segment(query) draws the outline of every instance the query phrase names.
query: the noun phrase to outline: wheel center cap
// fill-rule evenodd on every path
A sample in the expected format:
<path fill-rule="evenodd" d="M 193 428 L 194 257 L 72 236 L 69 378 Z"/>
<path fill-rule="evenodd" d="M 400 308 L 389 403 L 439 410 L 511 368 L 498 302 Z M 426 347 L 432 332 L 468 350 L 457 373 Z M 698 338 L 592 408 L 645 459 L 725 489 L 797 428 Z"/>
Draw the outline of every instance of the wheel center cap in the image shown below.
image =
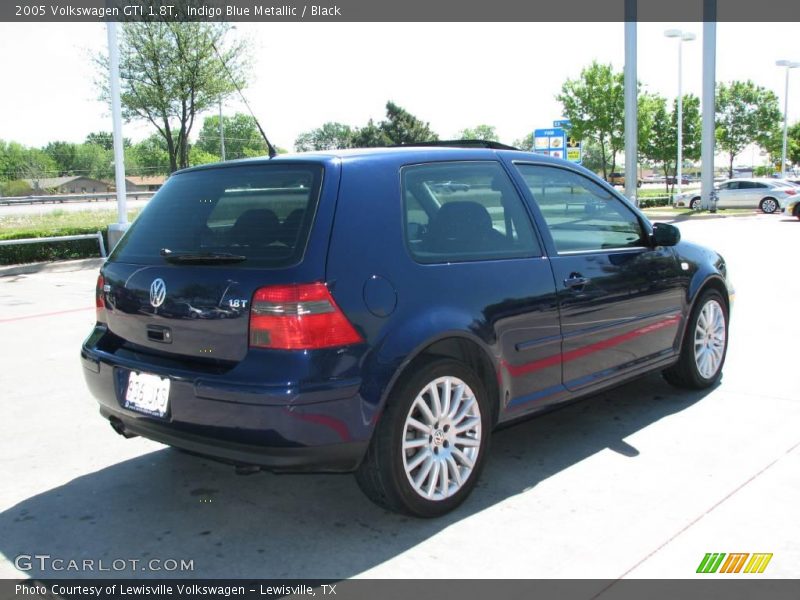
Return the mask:
<path fill-rule="evenodd" d="M 445 440 L 445 433 L 440 429 L 436 429 L 433 434 L 433 441 L 434 445 L 438 446 L 442 446 Z"/>

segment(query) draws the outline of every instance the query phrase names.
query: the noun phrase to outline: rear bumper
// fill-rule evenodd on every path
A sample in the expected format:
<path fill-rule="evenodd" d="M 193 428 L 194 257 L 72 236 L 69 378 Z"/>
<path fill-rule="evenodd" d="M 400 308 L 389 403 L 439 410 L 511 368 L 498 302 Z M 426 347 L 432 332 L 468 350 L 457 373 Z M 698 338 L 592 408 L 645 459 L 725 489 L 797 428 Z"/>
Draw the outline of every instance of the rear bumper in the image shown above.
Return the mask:
<path fill-rule="evenodd" d="M 317 472 L 340 473 L 351 472 L 357 468 L 367 449 L 367 441 L 300 447 L 276 447 L 239 443 L 233 441 L 198 435 L 171 427 L 167 424 L 158 423 L 151 419 L 133 418 L 124 412 L 112 410 L 101 404 L 100 413 L 113 424 L 115 428 L 128 434 L 139 436 L 208 457 L 219 461 L 236 465 L 255 465 L 274 472 Z"/>
<path fill-rule="evenodd" d="M 101 415 L 112 422 L 116 429 L 233 464 L 254 465 L 276 471 L 348 472 L 356 469 L 365 453 L 373 430 L 374 410 L 359 395 L 360 381 L 338 380 L 302 385 L 293 384 L 267 385 L 226 379 L 224 375 L 198 374 L 189 377 L 185 372 L 166 371 L 153 364 L 123 360 L 85 344 L 80 352 L 84 376 L 88 387 L 99 403 Z M 169 406 L 163 419 L 127 409 L 123 403 L 130 371 L 153 373 L 170 379 Z"/>

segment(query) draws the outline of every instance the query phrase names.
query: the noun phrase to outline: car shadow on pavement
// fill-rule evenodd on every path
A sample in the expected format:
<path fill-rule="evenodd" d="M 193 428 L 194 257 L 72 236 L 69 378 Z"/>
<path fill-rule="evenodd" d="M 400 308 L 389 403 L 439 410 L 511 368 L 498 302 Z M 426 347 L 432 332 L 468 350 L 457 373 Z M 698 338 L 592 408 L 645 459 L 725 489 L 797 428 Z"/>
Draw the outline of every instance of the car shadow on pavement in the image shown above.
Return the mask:
<path fill-rule="evenodd" d="M 390 513 L 373 505 L 362 495 L 351 475 L 236 475 L 231 467 L 168 449 L 159 450 L 77 478 L 61 486 L 22 501 L 0 514 L 0 551 L 12 564 L 18 555 L 47 554 L 54 558 L 102 560 L 107 567 L 116 559 L 140 559 L 135 572 L 58 571 L 34 565 L 25 575 L 36 577 L 96 577 L 133 576 L 156 577 L 348 578 L 378 565 L 410 549 L 458 522 L 518 494 L 536 494 L 537 484 L 592 455 L 609 448 L 635 461 L 639 451 L 624 441 L 626 437 L 701 400 L 707 392 L 682 392 L 669 387 L 658 375 L 652 375 L 495 433 L 486 469 L 473 495 L 457 510 L 441 519 L 423 520 Z M 142 565 L 151 560 L 194 560 L 193 572 L 141 571 Z"/>

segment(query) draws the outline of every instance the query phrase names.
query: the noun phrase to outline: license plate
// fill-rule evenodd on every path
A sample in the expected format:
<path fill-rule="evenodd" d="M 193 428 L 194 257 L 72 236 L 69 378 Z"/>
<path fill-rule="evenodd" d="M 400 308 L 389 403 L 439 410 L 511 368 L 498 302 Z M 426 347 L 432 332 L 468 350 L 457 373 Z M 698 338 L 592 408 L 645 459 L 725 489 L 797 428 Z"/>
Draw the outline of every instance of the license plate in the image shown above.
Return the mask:
<path fill-rule="evenodd" d="M 161 417 L 166 415 L 168 408 L 170 380 L 153 374 L 130 372 L 124 405 L 126 408 L 154 416 Z"/>

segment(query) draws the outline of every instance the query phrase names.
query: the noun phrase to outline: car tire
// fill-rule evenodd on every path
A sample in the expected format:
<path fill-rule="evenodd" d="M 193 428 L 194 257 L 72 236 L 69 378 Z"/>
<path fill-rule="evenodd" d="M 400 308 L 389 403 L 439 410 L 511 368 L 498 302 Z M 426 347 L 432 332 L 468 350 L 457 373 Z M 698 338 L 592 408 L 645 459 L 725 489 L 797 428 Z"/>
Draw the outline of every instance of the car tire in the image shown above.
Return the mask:
<path fill-rule="evenodd" d="M 390 510 L 426 518 L 440 516 L 454 509 L 464 501 L 475 486 L 486 458 L 492 423 L 492 413 L 488 395 L 480 378 L 466 364 L 450 359 L 432 359 L 413 365 L 391 393 L 373 436 L 365 458 L 356 473 L 356 479 L 363 492 L 376 504 Z M 447 397 L 448 405 L 441 403 Z"/>
<path fill-rule="evenodd" d="M 692 210 L 699 210 L 701 198 L 699 197 L 694 197 L 696 198 L 692 198 L 689 204 L 689 208 Z"/>
<path fill-rule="evenodd" d="M 716 384 L 721 377 L 728 345 L 728 310 L 721 294 L 715 290 L 708 290 L 699 297 L 692 311 L 686 328 L 678 362 L 673 366 L 663 372 L 664 378 L 674 386 L 687 389 L 705 389 Z"/>
<path fill-rule="evenodd" d="M 771 197 L 767 197 L 760 202 L 759 207 L 764 214 L 774 214 L 780 208 L 778 201 Z"/>

